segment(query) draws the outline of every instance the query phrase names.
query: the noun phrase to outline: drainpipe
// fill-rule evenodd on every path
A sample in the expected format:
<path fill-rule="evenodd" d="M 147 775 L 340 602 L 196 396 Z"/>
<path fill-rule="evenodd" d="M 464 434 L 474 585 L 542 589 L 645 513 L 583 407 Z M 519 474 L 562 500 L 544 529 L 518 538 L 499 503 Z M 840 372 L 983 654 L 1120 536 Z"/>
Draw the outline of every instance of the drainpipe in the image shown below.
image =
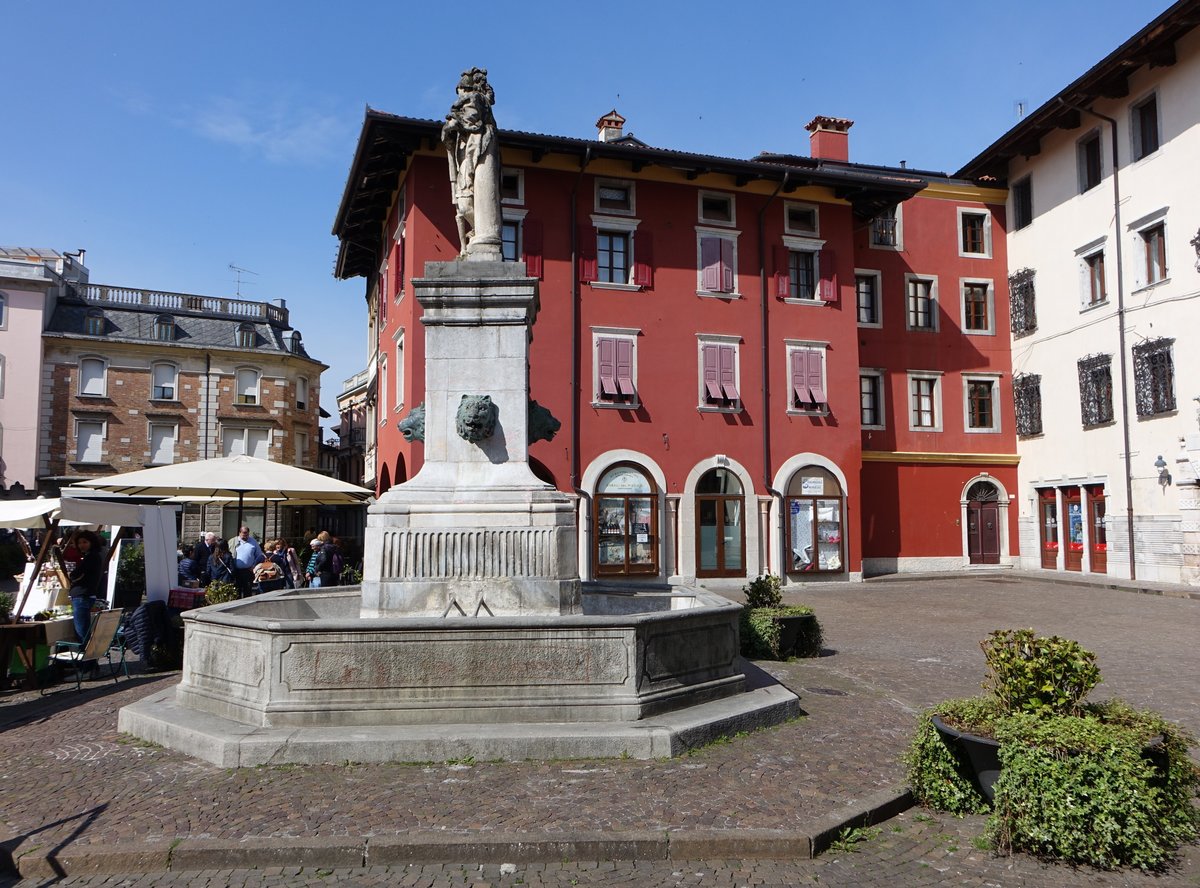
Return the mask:
<path fill-rule="evenodd" d="M 571 398 L 571 421 L 572 425 L 570 471 L 570 487 L 586 503 L 585 521 L 590 522 L 592 512 L 590 495 L 579 487 L 580 445 L 580 373 L 579 369 L 581 357 L 581 292 L 578 267 L 578 248 L 577 197 L 584 173 L 591 159 L 592 146 L 588 144 L 582 159 L 578 175 L 570 196 L 569 209 L 570 261 L 572 320 Z"/>
<path fill-rule="evenodd" d="M 764 487 L 770 496 L 777 500 L 780 516 L 784 514 L 785 503 L 782 493 L 772 487 L 770 440 L 771 426 L 771 412 L 769 406 L 769 340 L 768 301 L 769 297 L 766 267 L 765 216 L 767 209 L 788 182 L 790 175 L 789 169 L 774 191 L 760 209 L 757 223 L 760 288 L 761 381 L 763 410 L 762 423 L 762 455 Z M 765 542 L 766 572 L 770 574 L 772 535 L 769 528 Z"/>
<path fill-rule="evenodd" d="M 1132 467 L 1127 377 L 1123 261 L 1122 243 L 1123 235 L 1121 228 L 1117 121 L 1113 118 L 1095 111 L 1066 101 L 1060 97 L 1058 102 L 1079 112 L 1089 114 L 1107 123 L 1110 129 L 1113 175 L 1113 195 L 1117 280 L 1117 311 L 1120 359 L 1119 364 L 1119 375 L 1121 394 L 1121 417 L 1124 451 L 1124 466 L 1130 576 L 1130 580 L 1136 580 L 1135 536 L 1134 531 L 1134 511 L 1132 499 Z"/>

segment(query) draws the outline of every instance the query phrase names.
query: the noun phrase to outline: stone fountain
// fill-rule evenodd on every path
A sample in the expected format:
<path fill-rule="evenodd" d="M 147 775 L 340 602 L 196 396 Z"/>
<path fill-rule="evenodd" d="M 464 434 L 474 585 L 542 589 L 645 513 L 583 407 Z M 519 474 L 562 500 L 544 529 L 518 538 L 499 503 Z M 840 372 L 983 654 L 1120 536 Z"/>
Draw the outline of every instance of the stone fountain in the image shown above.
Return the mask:
<path fill-rule="evenodd" d="M 410 418 L 405 433 L 425 441 L 425 462 L 415 478 L 386 492 L 369 510 L 362 588 L 283 591 L 187 613 L 183 678 L 178 686 L 121 709 L 118 729 L 227 767 L 287 762 L 410 761 L 667 756 L 722 735 L 784 720 L 800 713 L 796 696 L 760 676 L 750 681 L 737 649 L 740 606 L 700 588 L 580 586 L 573 500 L 537 478 L 527 464 L 530 439 L 558 428 L 529 400 L 528 347 L 538 306 L 538 284 L 519 263 L 503 262 L 500 255 L 499 156 L 486 71 L 465 72 L 444 129 L 462 251 L 457 261 L 430 263 L 413 285 L 427 336 L 425 420 Z"/>

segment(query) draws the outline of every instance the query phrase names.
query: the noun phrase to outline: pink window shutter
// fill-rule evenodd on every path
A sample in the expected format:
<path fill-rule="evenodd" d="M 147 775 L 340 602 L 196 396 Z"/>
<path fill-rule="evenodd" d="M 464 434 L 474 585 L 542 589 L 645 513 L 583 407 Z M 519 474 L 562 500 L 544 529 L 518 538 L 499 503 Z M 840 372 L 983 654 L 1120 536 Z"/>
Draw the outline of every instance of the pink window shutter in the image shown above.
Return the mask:
<path fill-rule="evenodd" d="M 790 284 L 789 251 L 781 246 L 774 246 L 775 284 L 777 298 L 785 299 L 790 297 Z"/>
<path fill-rule="evenodd" d="M 807 378 L 807 356 L 805 352 L 799 350 L 791 352 L 791 387 L 794 406 L 798 407 L 805 403 L 808 397 Z"/>
<path fill-rule="evenodd" d="M 584 226 L 579 229 L 577 241 L 578 245 L 579 267 L 580 282 L 587 283 L 595 281 L 598 277 L 598 264 L 596 254 L 596 232 L 594 228 L 588 226 Z"/>
<path fill-rule="evenodd" d="M 617 340 L 609 337 L 603 337 L 597 340 L 597 367 L 600 387 L 599 398 L 606 399 L 616 397 L 618 393 L 616 381 L 616 348 Z"/>
<path fill-rule="evenodd" d="M 827 403 L 827 396 L 823 386 L 822 371 L 822 353 L 815 351 L 810 351 L 807 357 L 807 388 L 811 395 L 812 402 L 817 405 L 823 405 Z"/>
<path fill-rule="evenodd" d="M 543 229 L 540 221 L 527 218 L 522 224 L 523 234 L 523 258 L 525 262 L 527 275 L 539 279 L 543 277 Z"/>
<path fill-rule="evenodd" d="M 715 345 L 704 345 L 702 349 L 703 367 L 703 379 L 706 401 L 710 402 L 719 402 L 723 400 L 719 371 L 719 347 Z"/>
<path fill-rule="evenodd" d="M 832 302 L 838 301 L 839 293 L 835 256 L 832 250 L 823 250 L 819 256 L 821 276 L 820 287 L 820 297 L 823 301 Z"/>
<path fill-rule="evenodd" d="M 634 255 L 633 284 L 648 289 L 653 288 L 653 247 L 651 234 L 647 231 L 637 231 L 634 236 Z"/>
<path fill-rule="evenodd" d="M 733 251 L 733 241 L 720 237 L 721 253 L 721 291 L 728 293 L 735 292 L 735 273 Z"/>
<path fill-rule="evenodd" d="M 615 371 L 617 391 L 622 396 L 633 398 L 636 393 L 633 381 L 633 368 L 634 346 L 633 341 L 626 339 L 615 339 Z"/>
<path fill-rule="evenodd" d="M 740 397 L 736 384 L 736 349 L 732 346 L 719 346 L 720 372 L 720 384 L 725 398 L 730 401 L 737 401 Z"/>
<path fill-rule="evenodd" d="M 722 277 L 721 250 L 721 239 L 716 237 L 701 237 L 701 244 L 702 288 L 708 291 L 716 292 L 720 291 Z"/>

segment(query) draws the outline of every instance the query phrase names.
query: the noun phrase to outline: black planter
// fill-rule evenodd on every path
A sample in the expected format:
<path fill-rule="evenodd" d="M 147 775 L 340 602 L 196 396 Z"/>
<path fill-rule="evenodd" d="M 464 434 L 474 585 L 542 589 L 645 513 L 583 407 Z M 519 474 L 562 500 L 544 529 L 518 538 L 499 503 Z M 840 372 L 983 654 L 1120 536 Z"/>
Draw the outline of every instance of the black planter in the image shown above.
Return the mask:
<path fill-rule="evenodd" d="M 779 655 L 782 660 L 792 656 L 806 656 L 808 652 L 796 650 L 801 641 L 809 636 L 812 624 L 816 617 L 814 613 L 788 616 L 778 616 L 774 618 L 780 629 Z"/>
<path fill-rule="evenodd" d="M 999 743 L 992 739 L 959 731 L 946 724 L 937 716 L 932 716 L 932 723 L 939 733 L 948 744 L 957 744 L 965 753 L 971 766 L 981 793 L 990 804 L 994 799 L 994 785 L 1000 773 Z"/>

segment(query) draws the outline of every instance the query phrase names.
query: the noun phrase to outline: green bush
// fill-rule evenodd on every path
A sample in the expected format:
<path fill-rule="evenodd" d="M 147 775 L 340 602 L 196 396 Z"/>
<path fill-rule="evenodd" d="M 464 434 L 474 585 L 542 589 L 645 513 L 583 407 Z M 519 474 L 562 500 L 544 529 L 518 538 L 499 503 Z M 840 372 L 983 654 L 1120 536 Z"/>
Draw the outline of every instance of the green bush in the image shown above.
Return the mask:
<path fill-rule="evenodd" d="M 816 618 L 804 621 L 794 647 L 791 651 L 781 651 L 781 632 L 776 617 L 810 616 L 814 613 L 811 607 L 804 606 L 743 608 L 740 618 L 741 651 L 744 656 L 754 659 L 767 659 L 780 660 L 789 657 L 811 657 L 819 655 L 823 642 L 822 628 Z"/>
<path fill-rule="evenodd" d="M 227 581 L 215 580 L 208 585 L 205 590 L 205 603 L 209 605 L 225 603 L 239 599 L 239 593 L 235 584 Z"/>
<path fill-rule="evenodd" d="M 782 602 L 782 581 L 780 577 L 772 574 L 763 574 L 744 586 L 743 590 L 746 600 L 746 606 L 752 609 L 767 608 L 779 608 Z"/>
<path fill-rule="evenodd" d="M 998 700 L 1004 711 L 1009 713 L 1026 712 L 1036 715 L 1076 714 L 1083 700 L 1101 679 L 1095 655 L 1074 641 L 1056 636 L 1046 637 L 1036 636 L 1032 629 L 994 631 L 981 643 L 989 673 L 983 684 Z"/>
<path fill-rule="evenodd" d="M 965 754 L 957 744 L 949 742 L 933 727 L 932 718 L 935 714 L 953 726 L 972 733 L 989 734 L 993 732 L 996 719 L 1002 715 L 995 701 L 986 697 L 947 700 L 920 714 L 918 729 L 905 757 L 910 783 L 917 802 L 932 808 L 957 814 L 978 813 L 987 810 L 987 802 L 979 790 Z"/>
<path fill-rule="evenodd" d="M 0 619 L 10 615 L 16 605 L 16 598 L 12 593 L 5 591 L 0 591 Z"/>

